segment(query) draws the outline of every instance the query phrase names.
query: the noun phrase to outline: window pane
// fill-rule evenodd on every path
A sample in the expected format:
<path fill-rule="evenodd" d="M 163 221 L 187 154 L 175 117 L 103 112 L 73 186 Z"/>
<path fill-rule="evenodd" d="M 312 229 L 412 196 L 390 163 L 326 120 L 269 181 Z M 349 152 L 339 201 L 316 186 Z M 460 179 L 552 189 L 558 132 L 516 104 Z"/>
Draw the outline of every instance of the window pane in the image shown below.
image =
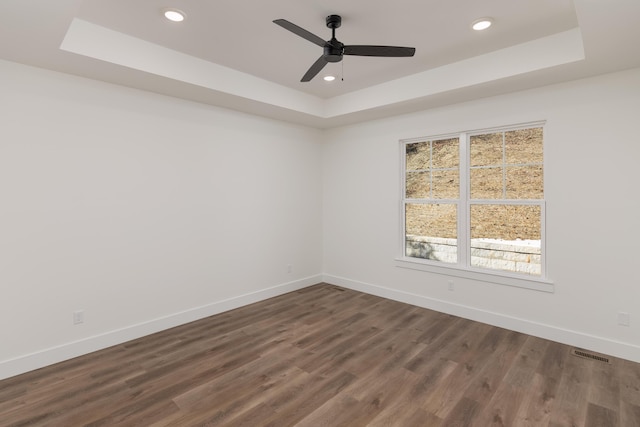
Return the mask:
<path fill-rule="evenodd" d="M 457 199 L 459 196 L 459 175 L 458 170 L 437 170 L 433 172 L 432 180 L 433 178 L 433 199 Z"/>
<path fill-rule="evenodd" d="M 429 168 L 430 158 L 430 142 L 420 142 L 418 143 L 406 144 L 406 170 L 420 170 Z"/>
<path fill-rule="evenodd" d="M 457 262 L 457 206 L 453 204 L 405 204 L 405 256 L 428 259 L 451 263 Z"/>
<path fill-rule="evenodd" d="M 506 198 L 511 199 L 543 199 L 543 169 L 541 165 L 539 166 L 514 166 L 506 168 L 507 179 L 506 184 Z"/>
<path fill-rule="evenodd" d="M 409 198 L 432 199 L 459 199 L 459 138 L 414 143 L 405 145 L 406 160 L 405 183 L 406 192 L 404 197 Z"/>
<path fill-rule="evenodd" d="M 505 132 L 505 145 L 506 163 L 511 164 L 525 164 L 538 163 L 542 164 L 543 160 L 543 137 L 542 128 L 531 128 Z"/>
<path fill-rule="evenodd" d="M 471 169 L 470 174 L 470 191 L 471 199 L 503 199 L 503 178 L 502 167 L 494 167 L 492 168 L 481 168 Z"/>
<path fill-rule="evenodd" d="M 471 266 L 535 275 L 541 275 L 541 206 L 523 205 L 471 205 L 471 215 L 470 219 L 471 231 Z"/>
<path fill-rule="evenodd" d="M 486 166 L 501 165 L 503 162 L 503 132 L 495 133 L 471 136 L 470 141 L 470 166 Z"/>
<path fill-rule="evenodd" d="M 459 162 L 459 138 L 452 138 L 454 139 L 438 140 L 432 142 L 432 168 L 458 168 Z"/>
<path fill-rule="evenodd" d="M 430 196 L 429 172 L 406 172 L 406 198 L 429 198 Z"/>

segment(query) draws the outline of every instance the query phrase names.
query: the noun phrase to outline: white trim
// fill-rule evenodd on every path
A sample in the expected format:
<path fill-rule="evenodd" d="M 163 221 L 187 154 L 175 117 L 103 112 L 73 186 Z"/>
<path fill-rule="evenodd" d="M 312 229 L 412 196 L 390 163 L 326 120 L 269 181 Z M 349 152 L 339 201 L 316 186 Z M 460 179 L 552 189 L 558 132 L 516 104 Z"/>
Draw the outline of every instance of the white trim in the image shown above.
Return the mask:
<path fill-rule="evenodd" d="M 545 292 L 553 293 L 555 289 L 553 282 L 533 276 L 529 277 L 523 274 L 510 274 L 504 271 L 494 274 L 492 270 L 469 267 L 465 268 L 457 264 L 449 264 L 437 261 L 432 261 L 406 257 L 400 257 L 395 259 L 395 265 L 396 267 L 422 271 L 480 281 L 494 284 L 510 286 Z"/>
<path fill-rule="evenodd" d="M 407 142 L 400 141 L 398 145 L 400 153 L 400 170 L 399 168 L 401 189 L 399 202 L 398 204 L 399 208 L 400 228 L 398 234 L 398 244 L 397 253 L 405 255 L 406 227 L 406 215 L 405 211 L 406 189 L 406 146 Z"/>
<path fill-rule="evenodd" d="M 470 194 L 469 183 L 470 175 L 469 162 L 469 137 L 467 132 L 461 132 L 459 138 L 459 198 L 459 202 L 457 211 L 458 239 L 458 263 L 456 269 L 471 264 L 470 226 L 470 204 L 468 203 Z"/>
<path fill-rule="evenodd" d="M 481 322 L 554 341 L 589 349 L 640 363 L 640 346 L 557 327 L 450 302 L 331 275 L 324 274 L 312 276 L 261 290 L 205 305 L 157 319 L 40 351 L 0 362 L 0 380 L 109 347 L 200 319 L 300 289 L 324 282 L 393 300 Z"/>
<path fill-rule="evenodd" d="M 464 305 L 397 290 L 340 277 L 325 274 L 322 278 L 324 282 L 393 300 L 480 322 L 573 346 L 579 347 L 640 363 L 640 346 L 603 337 L 541 323 Z"/>
<path fill-rule="evenodd" d="M 0 361 L 0 380 L 99 350 L 197 320 L 300 289 L 320 283 L 323 275 L 316 275 L 215 302 L 145 322 L 57 346 L 8 360 Z"/>
<path fill-rule="evenodd" d="M 505 132 L 524 129 L 541 128 L 544 133 L 545 119 L 530 122 L 483 129 L 469 130 L 429 137 L 406 138 L 399 140 L 400 156 L 400 181 L 401 185 L 400 212 L 400 231 L 398 253 L 395 266 L 466 278 L 499 284 L 549 292 L 554 292 L 553 283 L 547 278 L 546 253 L 546 224 L 545 199 L 505 199 L 506 174 Z M 475 267 L 471 265 L 471 246 L 470 242 L 471 212 L 471 205 L 512 205 L 516 206 L 529 205 L 540 207 L 541 244 L 540 269 L 540 276 L 532 276 L 496 269 Z M 426 198 L 407 198 L 406 191 L 407 172 L 406 167 L 406 145 L 429 141 L 431 150 L 433 141 L 448 139 L 455 139 L 455 134 L 458 138 L 459 160 L 458 168 L 459 178 L 459 199 L 435 199 L 430 196 Z M 406 257 L 406 208 L 408 204 L 441 204 L 457 204 L 457 263 L 451 263 Z M 471 199 L 470 188 L 470 137 L 481 134 L 502 132 L 503 199 Z M 432 153 L 429 155 L 431 169 Z M 542 165 L 544 168 L 544 156 Z"/>
<path fill-rule="evenodd" d="M 545 119 L 543 120 L 539 120 L 519 123 L 517 124 L 501 126 L 491 127 L 479 129 L 468 130 L 462 131 L 469 136 L 473 136 L 480 135 L 488 133 L 501 132 L 505 132 L 517 130 L 526 129 L 537 127 L 545 127 L 547 120 Z"/>
<path fill-rule="evenodd" d="M 484 134 L 488 132 L 501 132 L 532 128 L 533 127 L 545 127 L 547 120 L 537 120 L 535 121 L 523 122 L 511 125 L 490 127 L 477 129 L 471 129 L 459 130 L 435 135 L 406 138 L 399 139 L 399 142 L 403 144 L 407 144 L 432 140 L 450 139 L 460 137 L 464 132 L 465 137 Z"/>

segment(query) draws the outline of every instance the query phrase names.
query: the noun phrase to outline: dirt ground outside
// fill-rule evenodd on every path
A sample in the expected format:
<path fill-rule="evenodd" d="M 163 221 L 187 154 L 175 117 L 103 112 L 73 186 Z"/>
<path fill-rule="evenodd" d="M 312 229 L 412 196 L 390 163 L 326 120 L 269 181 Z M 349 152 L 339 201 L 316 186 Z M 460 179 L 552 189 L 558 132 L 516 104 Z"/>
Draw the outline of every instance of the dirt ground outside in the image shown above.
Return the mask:
<path fill-rule="evenodd" d="M 542 128 L 532 128 L 472 136 L 469 149 L 470 165 L 470 194 L 472 200 L 506 200 L 543 199 Z M 406 197 L 431 202 L 443 199 L 457 199 L 459 195 L 459 140 L 455 138 L 406 144 Z M 481 238 L 511 240 L 539 240 L 541 235 L 541 208 L 535 205 L 481 204 L 471 204 L 471 238 Z M 406 234 L 447 238 L 457 238 L 456 205 L 444 201 L 440 203 L 409 203 L 406 208 Z"/>

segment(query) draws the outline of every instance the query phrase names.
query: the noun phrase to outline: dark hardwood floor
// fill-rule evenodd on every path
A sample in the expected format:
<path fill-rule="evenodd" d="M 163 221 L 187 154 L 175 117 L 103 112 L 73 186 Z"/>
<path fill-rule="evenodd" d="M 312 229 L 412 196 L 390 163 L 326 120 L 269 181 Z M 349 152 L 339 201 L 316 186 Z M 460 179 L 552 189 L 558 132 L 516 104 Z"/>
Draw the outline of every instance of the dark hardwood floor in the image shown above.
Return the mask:
<path fill-rule="evenodd" d="M 640 364 L 611 357 L 609 363 L 573 356 L 568 346 L 326 284 L 322 284 L 208 318 L 12 378 L 0 382 L 0 426 L 279 426 L 533 426 L 640 427 Z"/>

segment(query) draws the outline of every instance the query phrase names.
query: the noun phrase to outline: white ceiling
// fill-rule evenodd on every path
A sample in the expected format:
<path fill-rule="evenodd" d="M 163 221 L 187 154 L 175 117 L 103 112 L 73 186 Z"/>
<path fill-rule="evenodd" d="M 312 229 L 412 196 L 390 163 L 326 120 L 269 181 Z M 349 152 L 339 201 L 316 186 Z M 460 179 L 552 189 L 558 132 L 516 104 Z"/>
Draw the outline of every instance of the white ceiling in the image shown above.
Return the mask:
<path fill-rule="evenodd" d="M 402 113 L 639 66 L 640 58 L 635 46 L 640 38 L 640 0 L 396 0 L 392 2 L 377 0 L 266 0 L 250 2 L 239 0 L 1 0 L 0 7 L 0 58 L 196 101 L 323 128 Z M 335 35 L 342 43 L 408 46 L 417 48 L 413 58 L 379 58 L 346 56 L 341 63 L 328 64 L 320 75 L 307 84 L 299 80 L 323 49 L 272 23 L 273 19 L 285 18 L 328 41 L 332 32 L 325 26 L 325 16 L 337 13 L 344 18 Z M 160 10 L 171 6 L 187 13 L 187 19 L 181 23 L 165 21 Z M 470 30 L 471 21 L 486 16 L 494 18 L 494 26 L 482 33 Z M 320 77 L 331 72 L 339 78 L 331 84 Z"/>

